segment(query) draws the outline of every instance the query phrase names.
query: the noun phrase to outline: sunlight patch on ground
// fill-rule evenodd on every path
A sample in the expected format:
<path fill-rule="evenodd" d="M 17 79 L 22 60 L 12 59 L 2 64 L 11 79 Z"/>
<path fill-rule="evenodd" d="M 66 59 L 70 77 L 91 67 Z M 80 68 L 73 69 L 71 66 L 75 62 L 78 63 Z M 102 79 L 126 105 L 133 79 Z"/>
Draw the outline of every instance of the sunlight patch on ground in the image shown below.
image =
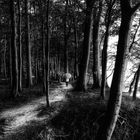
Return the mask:
<path fill-rule="evenodd" d="M 62 95 L 59 95 L 55 96 L 56 97 L 52 100 L 50 100 L 50 103 L 58 101 L 62 101 L 64 98 L 64 96 Z"/>
<path fill-rule="evenodd" d="M 0 120 L 1 118 L 5 118 L 6 120 L 4 128 L 4 132 L 7 134 L 9 133 L 13 133 L 21 127 L 25 126 L 31 121 L 35 120 L 40 121 L 45 119 L 45 117 L 39 118 L 37 116 L 38 112 L 36 111 L 39 106 L 43 103 L 45 106 L 45 97 L 44 97 L 40 99 L 39 99 L 37 103 L 37 100 L 33 101 L 29 104 L 22 106 L 18 108 L 8 109 L 2 112 L 0 116 Z"/>
<path fill-rule="evenodd" d="M 46 104 L 46 97 L 44 96 L 40 98 L 32 101 L 29 103 L 25 105 L 22 105 L 22 106 L 9 109 L 3 111 L 0 115 L 0 119 L 4 119 L 6 120 L 4 125 L 3 127 L 4 131 L 4 135 L 10 134 L 11 133 L 15 133 L 21 129 L 19 128 L 21 128 L 28 125 L 31 121 L 42 121 L 46 119 L 46 116 L 44 116 L 38 117 L 38 112 L 39 114 L 38 108 L 41 106 L 45 106 Z M 63 90 L 63 84 L 61 88 L 58 87 L 50 92 L 54 92 L 50 95 L 50 103 L 55 103 L 53 102 L 61 101 L 65 99 L 65 90 Z M 72 86 L 68 86 L 69 88 Z"/>

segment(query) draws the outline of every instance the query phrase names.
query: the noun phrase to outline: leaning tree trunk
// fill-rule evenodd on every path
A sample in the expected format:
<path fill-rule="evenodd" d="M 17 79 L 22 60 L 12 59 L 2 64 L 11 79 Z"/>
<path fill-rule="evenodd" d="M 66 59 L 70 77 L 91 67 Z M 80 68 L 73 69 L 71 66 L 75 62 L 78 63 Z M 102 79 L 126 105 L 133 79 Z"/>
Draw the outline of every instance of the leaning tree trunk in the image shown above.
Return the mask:
<path fill-rule="evenodd" d="M 91 40 L 92 36 L 92 32 L 93 18 L 93 7 L 94 1 L 87 0 L 86 2 L 87 4 L 86 16 L 85 21 L 84 39 L 83 44 L 83 52 L 81 60 L 79 67 L 79 74 L 75 89 L 75 90 L 79 91 L 81 90 L 85 91 L 87 88 L 87 80 L 86 82 L 87 74 L 88 66 L 89 62 L 90 48 L 91 43 L 92 39 Z"/>
<path fill-rule="evenodd" d="M 135 72 L 134 76 L 130 84 L 129 90 L 129 94 L 131 94 L 132 90 L 133 87 L 136 80 L 137 74 L 137 72 Z"/>
<path fill-rule="evenodd" d="M 99 88 L 100 86 L 101 79 L 100 66 L 100 53 L 99 38 L 99 30 L 100 24 L 99 25 L 100 21 L 100 20 L 102 9 L 102 1 L 100 0 L 99 5 L 99 10 L 96 9 L 95 16 L 96 17 L 94 22 L 93 25 L 93 88 Z"/>
<path fill-rule="evenodd" d="M 130 34 L 131 24 L 133 15 L 138 6 L 138 5 L 132 9 L 129 2 L 129 0 L 121 0 L 121 5 L 122 17 L 120 29 L 119 34 L 119 39 L 117 47 L 117 53 L 115 67 L 112 83 L 110 91 L 110 95 L 107 107 L 107 111 L 106 111 L 104 123 L 102 125 L 99 129 L 97 135 L 96 140 L 110 140 L 112 136 L 113 131 L 114 131 L 119 113 L 120 108 L 121 104 L 122 94 L 122 90 L 124 82 L 124 76 L 126 68 L 126 64 L 127 64 L 126 58 L 128 54 L 128 52 L 129 46 L 128 48 Z"/>
<path fill-rule="evenodd" d="M 140 63 L 137 71 L 137 75 L 136 73 L 137 77 L 136 75 L 136 80 L 134 88 L 133 96 L 133 100 L 136 100 L 136 98 L 138 87 L 139 83 L 138 85 L 140 77 L 140 76 Z"/>
<path fill-rule="evenodd" d="M 10 5 L 11 21 L 11 49 L 12 65 L 12 96 L 17 96 L 19 94 L 18 91 L 18 65 L 17 58 L 18 60 L 17 56 L 17 52 L 16 39 L 16 28 L 15 24 L 16 24 L 15 12 L 14 1 L 12 0 L 10 0 Z"/>
<path fill-rule="evenodd" d="M 27 69 L 27 86 L 30 87 L 32 86 L 32 72 L 31 57 L 31 49 L 30 38 L 29 27 L 30 29 L 29 25 L 29 21 L 28 8 L 28 0 L 25 0 L 25 8 L 26 22 L 26 35 L 25 36 L 26 40 L 25 38 L 26 42 L 26 49 L 27 53 L 26 51 L 27 55 L 26 58 L 27 56 L 27 61 L 26 59 L 27 63 L 26 61 L 27 65 L 26 67 Z"/>

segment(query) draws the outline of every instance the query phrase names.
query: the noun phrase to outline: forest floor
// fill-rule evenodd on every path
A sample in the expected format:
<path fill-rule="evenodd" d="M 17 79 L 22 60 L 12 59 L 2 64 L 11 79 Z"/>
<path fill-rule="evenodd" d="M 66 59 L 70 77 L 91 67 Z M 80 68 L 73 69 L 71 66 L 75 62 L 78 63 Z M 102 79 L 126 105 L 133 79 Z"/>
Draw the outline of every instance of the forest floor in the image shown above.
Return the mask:
<path fill-rule="evenodd" d="M 21 96 L 17 98 L 13 101 L 8 98 L 5 98 L 5 94 L 10 94 L 10 91 L 2 86 L 0 86 L 0 93 L 1 97 L 0 102 L 0 140 L 94 140 L 96 134 L 99 127 L 103 122 L 103 120 L 106 108 L 107 99 L 104 101 L 100 100 L 99 95 L 100 90 L 94 90 L 88 89 L 86 93 L 81 92 L 77 92 L 71 91 L 72 87 L 71 83 L 67 88 L 64 83 L 59 84 L 57 83 L 51 85 L 50 94 L 50 106 L 48 109 L 46 106 L 46 100 L 45 95 L 42 94 L 40 86 L 35 87 L 31 89 L 25 89 Z M 112 140 L 139 140 L 140 136 L 140 101 L 138 98 L 134 103 L 130 96 L 123 96 L 123 100 L 121 109 L 114 134 Z"/>

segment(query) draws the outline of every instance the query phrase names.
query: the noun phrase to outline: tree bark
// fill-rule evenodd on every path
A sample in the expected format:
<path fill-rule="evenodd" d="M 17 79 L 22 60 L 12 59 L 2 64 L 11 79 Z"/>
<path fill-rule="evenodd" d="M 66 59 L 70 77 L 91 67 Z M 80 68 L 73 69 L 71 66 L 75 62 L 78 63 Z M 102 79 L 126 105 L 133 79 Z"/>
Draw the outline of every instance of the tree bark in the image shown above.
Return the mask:
<path fill-rule="evenodd" d="M 7 80 L 7 73 L 6 60 L 6 51 L 7 45 L 6 34 L 5 37 L 5 41 L 4 52 L 4 56 L 3 61 L 4 59 L 3 65 L 4 63 L 4 76 Z"/>
<path fill-rule="evenodd" d="M 129 94 L 131 94 L 133 86 L 135 82 L 137 76 L 137 72 L 135 72 L 134 76 L 130 85 L 129 90 Z"/>
<path fill-rule="evenodd" d="M 65 10 L 65 14 L 64 25 L 64 72 L 67 73 L 68 73 L 68 45 L 67 47 L 68 43 L 68 39 L 67 28 L 67 20 L 68 6 L 68 0 L 66 0 Z"/>
<path fill-rule="evenodd" d="M 106 18 L 107 20 L 106 29 L 104 43 L 102 53 L 102 74 L 101 87 L 101 91 L 100 95 L 101 93 L 101 98 L 104 99 L 105 97 L 105 90 L 107 81 L 106 80 L 106 76 L 107 62 L 107 51 L 108 47 L 109 33 L 110 26 L 111 20 L 111 14 L 112 8 L 115 2 L 115 0 L 110 0 L 109 6 L 107 12 Z"/>
<path fill-rule="evenodd" d="M 46 97 L 47 107 L 51 106 L 49 104 L 49 74 L 50 76 L 49 69 L 49 65 L 50 59 L 49 59 L 50 45 L 50 39 L 49 24 L 49 9 L 50 5 L 49 7 L 50 1 L 51 0 L 47 0 L 47 10 L 46 17 L 47 19 L 46 24 L 47 30 L 46 45 L 46 51 L 45 49 L 46 55 L 46 62 L 45 60 L 46 64 Z"/>
<path fill-rule="evenodd" d="M 99 31 L 100 23 L 99 25 L 100 21 L 100 18 L 102 10 L 102 1 L 100 0 L 99 3 L 99 7 L 98 11 L 97 8 L 95 12 L 95 17 L 96 17 L 93 24 L 93 88 L 100 88 L 101 84 L 100 85 L 101 80 L 100 65 L 100 53 L 99 38 Z"/>
<path fill-rule="evenodd" d="M 18 41 L 19 49 L 18 53 L 19 51 L 18 55 L 19 61 L 18 60 L 19 64 L 18 63 L 19 69 L 18 67 L 19 70 L 19 81 L 18 82 L 19 86 L 18 84 L 19 90 L 20 93 L 22 90 L 22 50 L 21 35 L 21 17 L 20 4 L 20 0 L 18 0 L 18 4 L 17 2 L 18 6 Z"/>
<path fill-rule="evenodd" d="M 11 47 L 12 43 L 11 44 L 12 40 L 12 38 L 11 40 L 12 36 L 11 38 L 12 34 L 11 32 L 10 40 L 10 44 L 9 47 L 10 45 L 9 51 L 10 49 L 9 54 L 9 60 L 10 64 L 9 68 L 10 78 L 10 88 L 12 88 L 12 83 L 13 79 L 12 72 L 12 45 Z"/>
<path fill-rule="evenodd" d="M 25 8 L 26 22 L 26 32 L 25 39 L 26 37 L 25 41 L 26 39 L 26 45 L 27 57 L 27 61 L 26 59 L 27 63 L 26 61 L 27 65 L 26 67 L 27 69 L 27 86 L 30 87 L 32 86 L 32 72 L 31 57 L 31 47 L 30 38 L 30 34 L 29 30 L 30 28 L 29 21 L 28 6 L 28 0 L 25 0 Z"/>
<path fill-rule="evenodd" d="M 132 8 L 130 6 L 129 0 L 121 0 L 121 5 L 122 17 L 121 24 L 119 32 L 119 39 L 117 47 L 117 53 L 115 66 L 113 78 L 111 87 L 110 91 L 110 95 L 107 107 L 107 110 L 105 115 L 105 119 L 103 125 L 100 127 L 97 135 L 96 140 L 110 140 L 112 136 L 112 134 L 115 128 L 119 112 L 121 104 L 122 95 L 122 91 L 124 79 L 124 76 L 126 68 L 127 61 L 126 60 L 128 54 L 129 44 L 130 31 L 134 12 L 136 11 Z"/>
<path fill-rule="evenodd" d="M 77 29 L 76 25 L 77 19 L 76 21 L 76 16 L 74 13 L 74 30 L 75 44 L 75 54 L 74 58 L 75 56 L 74 60 L 75 58 L 74 63 L 74 79 L 76 79 L 78 75 L 78 62 L 77 58 L 78 60 L 77 56 L 78 42 Z"/>
<path fill-rule="evenodd" d="M 17 60 L 18 60 L 17 56 L 17 52 L 16 39 L 16 35 L 17 37 L 16 32 L 16 28 L 15 23 L 16 25 L 15 12 L 14 1 L 12 0 L 10 0 L 10 5 L 11 21 L 11 49 L 12 65 L 12 96 L 16 96 L 19 95 L 18 90 L 18 64 Z"/>
<path fill-rule="evenodd" d="M 85 91 L 87 88 L 87 73 L 89 61 L 90 49 L 92 38 L 91 40 L 92 36 L 92 32 L 93 18 L 93 7 L 94 1 L 87 0 L 86 2 L 87 6 L 86 13 L 85 24 L 84 35 L 83 48 L 83 52 L 81 61 L 79 67 L 79 75 L 76 85 L 75 90 L 80 91 Z"/>

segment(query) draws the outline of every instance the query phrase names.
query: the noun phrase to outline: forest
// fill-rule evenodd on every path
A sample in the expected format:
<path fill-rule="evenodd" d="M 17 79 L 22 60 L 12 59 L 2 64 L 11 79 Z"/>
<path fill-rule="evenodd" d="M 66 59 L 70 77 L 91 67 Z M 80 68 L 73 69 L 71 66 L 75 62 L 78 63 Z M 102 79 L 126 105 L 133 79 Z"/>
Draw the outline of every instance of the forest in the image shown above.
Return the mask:
<path fill-rule="evenodd" d="M 0 140 L 140 140 L 140 0 L 0 0 Z"/>

